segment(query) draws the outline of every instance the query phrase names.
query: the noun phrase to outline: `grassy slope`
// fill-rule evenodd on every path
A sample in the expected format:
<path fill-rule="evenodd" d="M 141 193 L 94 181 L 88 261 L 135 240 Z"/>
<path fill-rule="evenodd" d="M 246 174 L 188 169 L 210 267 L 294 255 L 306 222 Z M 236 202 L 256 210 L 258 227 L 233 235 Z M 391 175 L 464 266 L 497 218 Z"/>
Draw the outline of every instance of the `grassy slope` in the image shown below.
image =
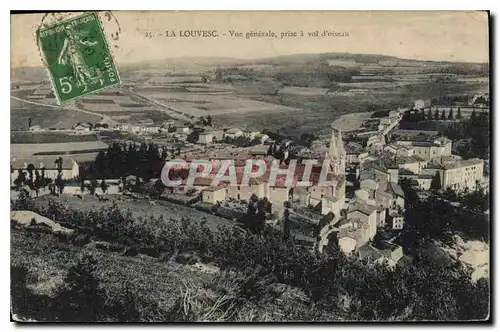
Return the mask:
<path fill-rule="evenodd" d="M 29 266 L 29 287 L 39 294 L 52 295 L 63 285 L 63 280 L 69 268 L 74 265 L 80 255 L 91 252 L 97 259 L 98 263 L 96 273 L 104 289 L 109 292 L 108 297 L 122 296 L 125 288 L 129 288 L 133 293 L 156 302 L 160 302 L 163 306 L 172 307 L 180 291 L 180 286 L 187 284 L 195 289 L 199 287 L 204 279 L 210 278 L 209 274 L 197 272 L 187 266 L 181 265 L 174 262 L 164 263 L 155 258 L 146 256 L 126 257 L 118 253 L 108 252 L 89 247 L 79 247 L 60 242 L 50 234 L 32 235 L 28 232 L 13 230 L 11 234 L 11 264 L 15 266 L 25 265 Z"/>
<path fill-rule="evenodd" d="M 303 301 L 306 295 L 292 287 L 281 284 L 272 284 L 267 288 L 265 299 L 249 300 L 241 296 L 240 292 L 248 277 L 236 271 L 203 271 L 196 267 L 142 255 L 134 257 L 125 257 L 120 254 L 97 249 L 91 244 L 82 247 L 60 242 L 51 234 L 34 234 L 28 231 L 13 229 L 11 233 L 11 266 L 23 266 L 28 267 L 27 287 L 36 294 L 54 297 L 64 286 L 64 278 L 69 268 L 84 254 L 90 254 L 97 259 L 96 276 L 105 292 L 107 298 L 116 301 L 129 301 L 125 297 L 127 293 L 150 305 L 154 303 L 160 312 L 145 312 L 145 321 L 168 321 L 163 312 L 175 312 L 179 310 L 178 302 L 186 297 L 191 312 L 195 313 L 193 320 L 214 321 L 234 320 L 239 321 L 258 321 L 309 320 L 313 319 L 326 320 L 335 320 L 335 316 L 325 312 L 317 312 Z M 237 309 L 226 311 L 225 307 L 210 311 L 224 300 L 235 304 Z"/>

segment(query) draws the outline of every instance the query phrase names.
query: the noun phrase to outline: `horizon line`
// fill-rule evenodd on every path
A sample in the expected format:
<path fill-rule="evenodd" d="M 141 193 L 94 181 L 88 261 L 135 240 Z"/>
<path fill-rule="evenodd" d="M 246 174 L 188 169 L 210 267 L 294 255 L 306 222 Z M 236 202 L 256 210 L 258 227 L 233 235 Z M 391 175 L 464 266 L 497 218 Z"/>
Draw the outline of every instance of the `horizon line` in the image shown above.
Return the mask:
<path fill-rule="evenodd" d="M 223 59 L 239 61 L 258 61 L 271 60 L 275 58 L 280 57 L 307 55 L 326 55 L 330 54 L 343 55 L 341 54 L 350 55 L 378 56 L 391 57 L 400 60 L 408 61 L 427 62 L 441 62 L 453 64 L 480 64 L 478 65 L 490 64 L 489 59 L 485 62 L 466 61 L 436 60 L 438 59 L 429 60 L 413 58 L 404 58 L 393 55 L 378 53 L 360 53 L 338 52 L 320 52 L 318 53 L 293 53 L 283 54 L 253 58 L 242 58 L 218 56 L 183 56 L 169 57 L 147 60 L 150 62 L 155 62 L 166 61 L 176 59 Z M 26 68 L 45 68 L 42 64 L 41 66 L 21 66 L 15 67 L 11 66 L 11 69 Z M 136 64 L 141 64 L 144 62 L 131 62 L 125 61 L 121 64 L 131 65 Z"/>

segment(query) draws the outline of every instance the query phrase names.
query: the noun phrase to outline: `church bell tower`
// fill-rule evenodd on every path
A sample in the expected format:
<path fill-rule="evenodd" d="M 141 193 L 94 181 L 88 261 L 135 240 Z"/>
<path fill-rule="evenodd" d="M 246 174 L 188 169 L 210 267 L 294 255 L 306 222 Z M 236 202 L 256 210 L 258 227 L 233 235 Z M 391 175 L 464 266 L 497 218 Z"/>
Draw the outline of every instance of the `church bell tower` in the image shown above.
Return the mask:
<path fill-rule="evenodd" d="M 332 126 L 332 134 L 330 142 L 329 151 L 329 156 L 331 171 L 338 175 L 344 175 L 345 173 L 346 152 L 343 145 L 342 136 L 341 130 L 336 128 Z"/>

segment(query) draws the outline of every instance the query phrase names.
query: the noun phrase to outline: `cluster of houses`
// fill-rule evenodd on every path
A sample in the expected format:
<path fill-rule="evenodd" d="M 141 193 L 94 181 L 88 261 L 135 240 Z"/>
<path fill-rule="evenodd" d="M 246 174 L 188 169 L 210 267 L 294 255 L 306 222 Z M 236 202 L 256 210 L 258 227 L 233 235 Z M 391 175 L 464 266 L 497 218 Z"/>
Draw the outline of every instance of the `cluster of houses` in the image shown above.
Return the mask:
<path fill-rule="evenodd" d="M 207 145 L 222 141 L 226 138 L 236 139 L 242 137 L 248 138 L 250 140 L 258 140 L 258 143 L 263 144 L 269 139 L 269 136 L 256 131 L 244 131 L 238 128 L 226 128 L 228 129 L 214 130 L 210 130 L 204 131 L 199 133 L 197 143 L 200 144 Z"/>
<path fill-rule="evenodd" d="M 292 142 L 280 142 L 279 146 L 265 134 L 232 128 L 218 130 L 208 126 L 196 129 L 191 126 L 176 125 L 173 121 L 165 122 L 160 126 L 146 120 L 136 125 L 126 124 L 118 125 L 112 129 L 140 134 L 156 134 L 164 132 L 183 141 L 194 129 L 199 133 L 196 144 L 204 148 L 187 154 L 187 158 L 209 160 L 212 164 L 211 173 L 190 183 L 185 182 L 174 190 L 178 193 L 195 192 L 205 204 L 216 205 L 229 200 L 248 201 L 253 197 L 266 198 L 272 205 L 272 211 L 275 216 L 282 217 L 286 209 L 292 209 L 296 215 L 302 210 L 313 209 L 321 215 L 331 216 L 328 223 L 321 225 L 318 247 L 321 252 L 334 244 L 348 255 L 353 255 L 379 263 L 384 262 L 393 267 L 403 256 L 401 247 L 389 241 L 384 241 L 374 244 L 373 240 L 378 232 L 399 233 L 405 226 L 405 195 L 400 185 L 403 179 L 415 180 L 420 190 L 429 190 L 435 178 L 439 176 L 441 189 L 450 188 L 456 190 L 473 189 L 483 181 L 484 161 L 478 158 L 466 160 L 452 154 L 452 141 L 435 131 L 397 129 L 402 113 L 401 109 L 367 120 L 358 131 L 344 134 L 334 127 L 327 145 L 317 141 L 309 147 L 295 151 Z M 267 166 L 267 170 L 263 175 L 253 178 L 245 185 L 242 181 L 248 159 L 261 159 Z M 237 184 L 219 180 L 214 186 L 214 179 L 224 160 L 234 161 Z M 241 137 L 256 140 L 258 144 L 249 148 L 217 149 L 215 144 L 227 138 L 236 139 Z M 313 166 L 308 180 L 312 180 L 309 186 L 297 186 L 297 182 L 303 180 L 306 159 L 317 159 L 319 167 Z M 64 158 L 63 178 L 78 178 L 78 163 Z M 289 166 L 285 161 L 292 150 L 299 163 L 292 175 L 285 173 Z M 329 163 L 326 178 L 331 182 L 327 185 L 319 184 L 317 180 L 322 175 L 321 162 L 326 159 Z M 25 171 L 29 161 L 13 160 L 13 172 Z M 270 170 L 277 161 L 283 172 L 272 182 Z M 55 166 L 48 161 L 46 168 L 46 176 L 55 178 Z M 80 124 L 73 129 L 80 132 L 92 131 L 91 126 Z M 283 157 L 279 160 L 268 151 L 283 148 Z M 426 108 L 426 101 L 416 101 L 415 108 Z M 293 182 L 286 181 L 288 176 L 293 176 Z"/>
<path fill-rule="evenodd" d="M 319 249 L 327 248 L 333 241 L 345 254 L 354 254 L 362 258 L 368 258 L 375 262 L 385 262 L 392 266 L 403 256 L 401 247 L 386 241 L 375 244 L 371 243 L 378 231 L 386 231 L 396 233 L 404 228 L 405 195 L 399 183 L 404 179 L 415 180 L 420 190 L 430 190 L 433 179 L 439 178 L 439 187 L 443 189 L 449 188 L 459 191 L 466 189 L 473 189 L 484 182 L 484 161 L 477 158 L 464 160 L 459 156 L 452 154 L 452 140 L 439 135 L 437 131 L 415 130 L 400 130 L 393 125 L 389 131 L 382 130 L 377 132 L 378 128 L 365 128 L 353 136 L 352 133 L 347 137 L 345 147 L 345 165 L 347 188 L 353 187 L 354 196 L 348 199 L 339 217 L 335 216 L 329 224 L 323 227 Z M 366 130 L 374 130 L 366 136 Z M 418 102 L 416 107 L 426 104 Z M 359 140 L 360 133 L 365 139 Z M 393 113 L 394 120 L 399 117 Z"/>
<path fill-rule="evenodd" d="M 397 182 L 402 179 L 416 180 L 421 190 L 429 190 L 434 177 L 439 173 L 440 187 L 444 189 L 449 187 L 455 190 L 475 189 L 477 184 L 483 182 L 484 161 L 476 158 L 464 161 L 460 156 L 451 154 L 452 141 L 445 137 L 439 136 L 438 131 L 410 130 L 396 130 L 391 134 L 390 143 L 384 147 L 382 152 L 378 154 L 371 154 L 364 150 L 358 145 L 349 145 L 348 156 L 350 169 L 358 175 L 361 180 L 368 179 L 376 179 L 380 181 L 388 181 Z"/>

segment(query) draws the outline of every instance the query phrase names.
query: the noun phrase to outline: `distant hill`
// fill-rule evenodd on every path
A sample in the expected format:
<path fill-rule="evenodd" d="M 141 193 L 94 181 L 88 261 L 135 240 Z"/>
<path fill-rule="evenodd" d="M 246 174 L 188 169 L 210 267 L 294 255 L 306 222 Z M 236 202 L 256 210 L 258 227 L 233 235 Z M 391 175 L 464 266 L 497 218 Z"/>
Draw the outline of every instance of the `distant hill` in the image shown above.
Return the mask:
<path fill-rule="evenodd" d="M 232 66 L 239 66 L 253 64 L 257 65 L 264 64 L 279 66 L 311 64 L 329 60 L 338 60 L 353 61 L 361 65 L 377 64 L 382 62 L 388 66 L 437 66 L 451 68 L 451 73 L 464 74 L 482 74 L 489 73 L 489 63 L 468 63 L 437 61 L 427 61 L 411 59 L 404 59 L 391 56 L 375 54 L 326 53 L 319 54 L 302 54 L 282 55 L 274 57 L 251 59 L 239 59 L 227 57 L 187 57 L 167 58 L 160 60 L 153 60 L 146 63 L 118 63 L 119 69 L 124 71 L 146 69 L 157 69 L 161 68 L 167 70 L 171 67 L 178 68 L 201 67 L 210 67 L 219 66 L 223 67 Z M 12 68 L 11 75 L 11 81 L 48 81 L 47 73 L 44 68 L 34 67 Z"/>

